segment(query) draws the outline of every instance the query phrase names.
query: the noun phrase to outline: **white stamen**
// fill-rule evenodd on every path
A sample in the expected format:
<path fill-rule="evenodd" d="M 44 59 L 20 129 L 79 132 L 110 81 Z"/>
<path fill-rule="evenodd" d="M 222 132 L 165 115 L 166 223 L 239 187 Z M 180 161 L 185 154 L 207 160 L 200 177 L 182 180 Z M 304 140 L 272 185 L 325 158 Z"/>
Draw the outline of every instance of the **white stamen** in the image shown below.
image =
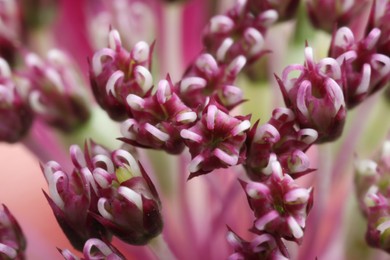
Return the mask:
<path fill-rule="evenodd" d="M 225 101 L 224 105 L 232 105 L 236 104 L 241 101 L 242 101 L 243 97 L 243 92 L 241 88 L 231 85 L 225 85 L 223 88 L 223 97 Z"/>
<path fill-rule="evenodd" d="M 341 65 L 345 62 L 350 62 L 354 61 L 357 57 L 357 55 L 356 51 L 351 50 L 346 52 L 345 52 L 342 54 L 336 59 L 339 65 Z"/>
<path fill-rule="evenodd" d="M 268 186 L 262 183 L 258 182 L 250 182 L 246 187 L 246 189 L 245 190 L 248 196 L 254 199 L 258 199 L 266 196 L 270 194 L 270 190 Z"/>
<path fill-rule="evenodd" d="M 72 161 L 75 166 L 80 169 L 84 167 L 87 167 L 87 164 L 84 155 L 82 151 L 78 145 L 71 145 L 70 148 L 69 148 Z"/>
<path fill-rule="evenodd" d="M 12 77 L 11 76 L 11 70 L 7 62 L 8 61 L 6 61 L 2 58 L 0 58 L 0 75 L 1 75 L 6 78 Z"/>
<path fill-rule="evenodd" d="M 84 255 L 88 255 L 88 256 L 93 254 L 92 252 L 92 248 L 97 248 L 104 256 L 108 256 L 112 255 L 113 251 L 102 241 L 98 239 L 94 238 L 89 238 L 91 239 L 88 239 L 83 250 Z M 90 259 L 97 259 L 94 257 L 90 257 Z M 114 256 L 113 259 L 115 258 Z"/>
<path fill-rule="evenodd" d="M 58 49 L 51 49 L 47 54 L 47 59 L 54 64 L 58 66 L 59 65 L 67 65 L 69 62 L 69 60 L 65 53 Z"/>
<path fill-rule="evenodd" d="M 337 84 L 335 80 L 331 78 L 327 78 L 326 82 L 325 83 L 325 87 L 329 98 L 331 99 L 336 113 L 339 111 L 342 106 L 345 106 L 345 102 L 343 93 L 341 87 Z"/>
<path fill-rule="evenodd" d="M 376 53 L 371 56 L 371 64 L 372 68 L 378 71 L 381 77 L 383 77 L 387 76 L 390 72 L 390 59 L 388 56 L 381 54 Z"/>
<path fill-rule="evenodd" d="M 294 64 L 296 65 L 291 65 L 284 69 L 282 73 L 282 80 L 284 84 L 284 88 L 288 93 L 292 88 L 297 78 L 299 78 L 301 74 L 305 69 L 305 67 L 299 64 Z M 295 78 L 289 78 L 289 74 L 294 71 L 298 71 L 301 73 Z"/>
<path fill-rule="evenodd" d="M 103 169 L 107 170 L 109 173 L 113 173 L 115 170 L 114 164 L 113 163 L 111 159 L 107 156 L 103 154 L 98 154 L 93 157 L 92 161 L 95 167 L 100 168 L 102 168 L 101 166 L 102 162 L 105 166 Z"/>
<path fill-rule="evenodd" d="M 31 67 L 35 67 L 40 68 L 44 67 L 44 64 L 41 58 L 37 55 L 33 53 L 30 53 L 26 56 L 25 61 L 27 66 Z"/>
<path fill-rule="evenodd" d="M 120 163 L 116 162 L 118 160 L 121 158 L 125 160 L 130 167 L 134 176 L 141 176 L 141 171 L 139 167 L 139 165 L 133 156 L 128 152 L 122 149 L 119 149 L 115 151 L 113 155 L 114 162 L 115 162 L 118 164 Z"/>
<path fill-rule="evenodd" d="M 226 33 L 233 29 L 234 25 L 234 24 L 233 20 L 228 17 L 224 15 L 217 15 L 213 17 L 212 17 L 210 21 L 210 32 L 213 33 Z"/>
<path fill-rule="evenodd" d="M 381 30 L 377 28 L 373 28 L 367 36 L 365 40 L 366 46 L 366 48 L 370 50 L 374 48 L 376 45 L 381 35 Z"/>
<path fill-rule="evenodd" d="M 308 128 L 304 129 L 301 129 L 298 133 L 298 140 L 299 140 L 307 144 L 311 144 L 315 142 L 316 141 L 318 137 L 318 133 L 316 130 Z"/>
<path fill-rule="evenodd" d="M 246 29 L 244 33 L 244 36 L 246 40 L 250 43 L 249 56 L 253 56 L 259 54 L 263 47 L 264 43 L 264 39 L 262 35 L 259 31 L 254 28 L 250 27 L 251 28 Z"/>
<path fill-rule="evenodd" d="M 355 39 L 354 38 L 353 32 L 347 27 L 343 27 L 339 29 L 338 29 L 336 33 L 334 43 L 335 45 L 340 47 L 345 48 L 354 43 Z"/>
<path fill-rule="evenodd" d="M 122 123 L 120 127 L 120 131 L 123 137 L 124 137 L 131 140 L 136 140 L 137 136 L 136 135 L 137 123 L 134 119 L 128 119 Z M 133 131 L 130 131 L 131 128 Z M 134 133 L 132 132 L 136 132 Z"/>
<path fill-rule="evenodd" d="M 262 173 L 266 175 L 271 175 L 273 171 L 272 167 L 273 163 L 277 161 L 277 157 L 276 154 L 272 153 L 271 154 L 269 158 L 267 166 L 262 170 Z"/>
<path fill-rule="evenodd" d="M 206 119 L 207 124 L 207 128 L 210 130 L 213 130 L 215 125 L 216 116 L 218 112 L 218 108 L 214 105 L 211 105 L 208 107 Z"/>
<path fill-rule="evenodd" d="M 236 155 L 231 155 L 227 153 L 219 148 L 216 148 L 213 152 L 213 154 L 223 162 L 227 164 L 228 165 L 232 166 L 237 164 L 238 160 L 238 156 Z"/>
<path fill-rule="evenodd" d="M 309 113 L 308 108 L 306 104 L 307 96 L 307 92 L 310 91 L 311 91 L 311 83 L 308 81 L 306 80 L 302 82 L 298 90 L 297 99 L 297 107 L 300 112 L 306 117 L 309 117 Z"/>
<path fill-rule="evenodd" d="M 259 15 L 260 19 L 263 20 L 262 23 L 264 26 L 268 27 L 272 25 L 277 21 L 279 16 L 277 12 L 274 10 L 270 9 L 270 10 L 265 11 Z"/>
<path fill-rule="evenodd" d="M 281 180 L 283 177 L 283 170 L 279 161 L 275 160 L 276 161 L 273 161 L 271 166 L 272 168 L 272 174 L 274 174 L 280 178 Z"/>
<path fill-rule="evenodd" d="M 358 95 L 365 93 L 367 93 L 367 92 L 369 88 L 371 76 L 371 66 L 367 63 L 363 65 L 363 69 L 361 75 L 362 75 L 361 80 L 356 90 L 355 94 Z"/>
<path fill-rule="evenodd" d="M 250 128 L 251 124 L 249 120 L 245 120 L 243 121 L 239 124 L 234 127 L 231 131 L 232 136 L 235 136 L 242 133 Z"/>
<path fill-rule="evenodd" d="M 188 123 L 193 122 L 197 119 L 197 114 L 195 112 L 191 111 L 187 112 L 183 112 L 177 115 L 176 117 L 176 121 L 184 123 Z"/>
<path fill-rule="evenodd" d="M 288 159 L 288 169 L 289 169 L 291 174 L 304 171 L 308 169 L 310 164 L 310 161 L 308 157 L 305 153 L 300 150 L 295 150 L 292 154 Z"/>
<path fill-rule="evenodd" d="M 202 155 L 199 155 L 197 156 L 191 160 L 190 165 L 189 163 L 188 168 L 190 172 L 191 173 L 192 173 L 196 172 L 201 169 L 201 163 L 203 162 L 204 158 Z"/>
<path fill-rule="evenodd" d="M 136 82 L 140 85 L 144 92 L 146 92 L 152 87 L 153 83 L 153 78 L 149 70 L 143 66 L 137 65 L 134 70 L 135 78 Z"/>
<path fill-rule="evenodd" d="M 106 48 L 105 48 L 98 51 L 93 55 L 92 62 L 92 67 L 94 75 L 95 76 L 97 76 L 101 74 L 103 70 L 102 60 L 102 57 L 107 56 L 112 58 L 113 60 L 115 56 L 115 52 L 113 50 Z"/>
<path fill-rule="evenodd" d="M 287 108 L 280 107 L 275 109 L 274 109 L 272 113 L 272 117 L 277 120 L 280 120 L 282 117 L 287 116 L 287 117 L 286 121 L 289 122 L 293 121 L 295 119 L 295 115 L 293 111 L 291 109 Z"/>
<path fill-rule="evenodd" d="M 64 85 L 60 75 L 57 71 L 52 68 L 48 68 L 45 72 L 46 77 L 51 81 L 56 88 L 59 93 L 64 93 L 65 89 Z"/>
<path fill-rule="evenodd" d="M 46 114 L 49 112 L 47 108 L 44 104 L 43 105 L 40 99 L 41 95 L 41 93 L 37 90 L 33 90 L 35 91 L 32 91 L 29 97 L 29 103 L 31 107 L 33 110 L 34 111 L 39 114 Z"/>
<path fill-rule="evenodd" d="M 377 163 L 371 160 L 360 160 L 356 161 L 354 166 L 358 174 L 365 176 L 373 176 L 377 174 L 378 173 L 377 168 L 378 167 Z"/>
<path fill-rule="evenodd" d="M 314 58 L 313 51 L 312 47 L 308 47 L 310 46 L 306 47 L 305 47 L 304 51 L 305 57 L 306 62 L 308 66 L 309 66 L 314 63 Z"/>
<path fill-rule="evenodd" d="M 302 204 L 307 202 L 310 196 L 310 194 L 308 190 L 304 188 L 298 188 L 290 191 L 284 195 L 284 201 L 289 204 Z"/>
<path fill-rule="evenodd" d="M 341 69 L 339 64 L 335 59 L 331 58 L 324 58 L 318 64 L 320 68 L 325 68 L 328 66 L 330 66 L 333 75 L 332 76 L 333 79 L 338 80 L 336 79 L 341 79 Z M 327 76 L 324 72 L 320 70 L 320 74 L 324 75 L 322 76 Z"/>
<path fill-rule="evenodd" d="M 16 259 L 17 255 L 17 251 L 13 248 L 5 244 L 1 243 L 0 244 L 0 252 L 5 255 L 5 258 L 8 259 L 8 258 L 11 259 Z"/>
<path fill-rule="evenodd" d="M 377 227 L 376 229 L 382 234 L 388 229 L 390 228 L 390 220 L 388 220 L 382 223 L 378 226 Z"/>
<path fill-rule="evenodd" d="M 247 61 L 245 57 L 242 55 L 240 55 L 234 59 L 228 66 L 226 69 L 226 72 L 232 76 L 237 76 L 240 71 L 242 70 L 245 65 Z"/>
<path fill-rule="evenodd" d="M 216 55 L 218 61 L 223 61 L 225 58 L 226 54 L 229 49 L 233 44 L 234 43 L 233 39 L 229 38 L 226 38 L 222 43 L 218 49 Z"/>
<path fill-rule="evenodd" d="M 192 131 L 186 129 L 182 129 L 184 130 L 181 130 L 180 135 L 182 138 L 191 140 L 198 143 L 201 143 L 203 139 L 202 136 Z"/>
<path fill-rule="evenodd" d="M 100 198 L 98 201 L 98 210 L 100 214 L 100 215 L 106 219 L 111 220 L 115 219 L 114 218 L 110 212 L 109 213 L 105 207 L 105 203 L 106 205 L 107 199 L 105 198 Z"/>
<path fill-rule="evenodd" d="M 112 30 L 109 32 L 108 39 L 109 43 L 109 47 L 114 50 L 117 48 L 115 47 L 120 47 L 122 45 L 121 40 L 121 38 L 119 32 L 116 30 Z"/>
<path fill-rule="evenodd" d="M 117 94 L 115 89 L 115 85 L 116 83 L 119 79 L 124 77 L 124 73 L 120 70 L 118 70 L 114 72 L 109 78 L 106 85 L 106 92 L 108 96 L 111 93 L 116 98 L 117 98 Z"/>
<path fill-rule="evenodd" d="M 61 166 L 55 161 L 50 161 L 46 163 L 43 168 L 44 168 L 44 176 L 48 183 L 49 179 L 52 179 L 54 173 L 60 170 L 61 170 Z"/>
<path fill-rule="evenodd" d="M 165 80 L 160 80 L 159 84 L 158 82 L 158 87 L 156 92 L 156 96 L 158 101 L 160 104 L 164 104 L 169 97 L 170 97 L 171 93 L 170 86 L 168 81 L 164 79 Z"/>
<path fill-rule="evenodd" d="M 261 142 L 265 141 L 269 142 L 274 143 L 278 142 L 280 139 L 280 135 L 279 131 L 272 125 L 267 123 L 265 124 L 257 127 L 254 137 L 254 142 L 258 142 L 261 141 Z"/>
<path fill-rule="evenodd" d="M 274 210 L 271 211 L 264 215 L 260 218 L 256 220 L 255 225 L 256 228 L 261 231 L 264 230 L 265 226 L 269 223 L 273 221 L 275 219 L 279 217 L 279 214 Z"/>
<path fill-rule="evenodd" d="M 376 185 L 372 185 L 368 190 L 365 195 L 363 200 L 366 207 L 372 207 L 377 205 L 378 197 L 377 193 L 379 189 Z"/>
<path fill-rule="evenodd" d="M 187 92 L 188 89 L 196 89 L 203 88 L 207 85 L 207 81 L 205 79 L 198 77 L 187 77 L 182 80 L 180 84 L 180 91 L 183 93 Z"/>
<path fill-rule="evenodd" d="M 149 58 L 150 49 L 148 44 L 146 42 L 142 41 L 140 41 L 133 47 L 132 51 L 132 55 L 133 59 L 139 63 L 141 63 L 147 61 Z"/>
<path fill-rule="evenodd" d="M 98 191 L 96 183 L 90 170 L 86 167 L 85 166 L 82 170 L 81 168 L 81 173 L 84 177 L 86 182 L 90 184 L 91 185 L 93 190 L 94 190 L 95 194 L 98 194 Z"/>
<path fill-rule="evenodd" d="M 120 194 L 126 199 L 136 205 L 138 209 L 142 212 L 143 210 L 143 206 L 142 199 L 141 195 L 137 193 L 133 190 L 129 188 L 124 186 L 120 186 L 118 189 L 118 193 Z"/>
<path fill-rule="evenodd" d="M 110 174 L 108 172 L 101 168 L 95 168 L 93 171 L 93 177 L 95 181 L 100 187 L 104 189 L 109 187 L 109 182 L 110 181 L 106 180 L 110 178 Z"/>
<path fill-rule="evenodd" d="M 60 209 L 64 210 L 64 206 L 65 204 L 59 193 L 57 189 L 57 184 L 59 180 L 60 179 L 66 177 L 66 175 L 65 173 L 61 171 L 57 171 L 51 176 L 53 177 L 48 179 L 48 184 L 49 192 L 50 196 L 53 201 Z"/>
<path fill-rule="evenodd" d="M 145 104 L 145 100 L 142 98 L 138 96 L 133 94 L 130 94 L 126 97 L 126 101 L 129 106 L 134 110 L 139 111 L 143 110 Z"/>
<path fill-rule="evenodd" d="M 217 62 L 212 55 L 208 53 L 203 53 L 205 54 L 200 55 L 196 61 L 195 64 L 197 68 L 206 74 L 210 76 L 215 74 L 218 73 L 219 68 Z"/>
<path fill-rule="evenodd" d="M 145 126 L 145 130 L 146 130 L 151 134 L 158 139 L 163 142 L 167 142 L 169 140 L 170 136 L 166 133 L 162 131 L 156 127 L 148 123 L 146 123 Z"/>
<path fill-rule="evenodd" d="M 303 237 L 303 231 L 302 229 L 296 220 L 291 216 L 289 216 L 287 220 L 287 223 L 291 231 L 293 236 L 298 239 Z"/>

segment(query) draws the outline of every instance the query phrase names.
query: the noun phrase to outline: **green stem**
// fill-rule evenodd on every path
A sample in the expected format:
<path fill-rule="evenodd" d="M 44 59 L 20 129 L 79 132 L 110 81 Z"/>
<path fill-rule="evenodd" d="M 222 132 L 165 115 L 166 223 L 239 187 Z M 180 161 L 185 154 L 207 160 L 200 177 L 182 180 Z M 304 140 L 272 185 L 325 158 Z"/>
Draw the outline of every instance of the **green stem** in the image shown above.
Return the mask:
<path fill-rule="evenodd" d="M 162 234 L 160 234 L 160 235 L 151 240 L 148 245 L 152 252 L 153 252 L 157 259 L 170 260 L 172 260 L 177 259 L 173 253 L 170 249 L 168 245 L 164 239 Z"/>

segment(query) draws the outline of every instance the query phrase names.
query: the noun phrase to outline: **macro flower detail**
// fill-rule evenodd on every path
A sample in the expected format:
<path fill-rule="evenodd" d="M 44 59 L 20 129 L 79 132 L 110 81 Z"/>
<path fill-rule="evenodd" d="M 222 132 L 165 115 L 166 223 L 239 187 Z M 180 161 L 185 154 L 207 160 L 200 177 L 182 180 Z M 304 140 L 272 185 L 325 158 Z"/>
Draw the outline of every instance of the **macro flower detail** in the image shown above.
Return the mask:
<path fill-rule="evenodd" d="M 33 114 L 27 103 L 20 94 L 12 78 L 12 74 L 9 65 L 4 59 L 0 58 L 0 141 L 5 141 L 11 143 L 17 142 L 26 135 L 30 128 L 33 120 Z"/>
<path fill-rule="evenodd" d="M 318 134 L 314 129 L 300 129 L 296 123 L 296 118 L 292 110 L 287 108 L 276 108 L 273 112 L 271 118 L 268 123 L 261 125 L 257 121 L 248 133 L 247 144 L 247 157 L 244 165 L 247 174 L 250 179 L 254 181 L 261 181 L 267 179 L 272 172 L 272 163 L 279 160 L 283 169 L 295 179 L 314 170 L 310 168 L 309 158 L 305 153 L 310 146 L 316 141 Z"/>
<path fill-rule="evenodd" d="M 110 240 L 111 233 L 130 244 L 143 244 L 161 232 L 162 222 L 160 211 L 161 207 L 157 192 L 147 174 L 130 153 L 122 149 L 115 150 L 111 152 L 103 147 L 92 142 L 85 149 L 85 153 L 76 145 L 71 146 L 70 151 L 74 169 L 72 174 L 66 174 L 58 163 L 52 161 L 45 164 L 43 170 L 49 186 L 50 197 L 46 196 L 58 221 L 75 248 L 81 250 L 88 238 L 92 237 Z"/>
<path fill-rule="evenodd" d="M 175 154 L 182 152 L 185 146 L 183 140 L 180 135 L 180 130 L 187 128 L 197 119 L 197 114 L 184 104 L 175 92 L 173 85 L 169 77 L 165 80 L 162 80 L 158 83 L 155 94 L 147 96 L 143 98 L 133 94 L 129 94 L 126 99 L 128 105 L 133 118 L 128 119 L 122 123 L 121 131 L 124 138 L 120 138 L 123 141 L 137 146 L 157 149 L 163 149 L 170 153 Z"/>
<path fill-rule="evenodd" d="M 7 207 L 3 204 L 0 210 L 0 259 L 19 259 L 21 260 L 25 258 L 25 254 L 26 244 L 25 237 L 20 226 L 15 218 L 11 213 Z"/>
<path fill-rule="evenodd" d="M 364 216 L 367 220 L 366 241 L 370 246 L 384 250 L 390 253 L 390 238 L 389 234 L 390 222 L 390 200 L 388 186 L 390 182 L 390 141 L 386 141 L 383 145 L 381 153 L 377 161 L 373 160 L 359 160 L 355 162 L 355 186 L 360 208 Z"/>
<path fill-rule="evenodd" d="M 348 108 L 352 108 L 377 91 L 384 87 L 390 77 L 390 60 L 389 56 L 377 52 L 377 48 L 378 42 L 382 34 L 381 30 L 375 28 L 370 31 L 364 39 L 357 41 L 354 35 L 350 29 L 346 27 L 342 27 L 337 31 L 332 39 L 332 43 L 329 52 L 331 57 L 335 58 L 341 67 L 343 82 L 342 86 L 346 104 Z"/>
<path fill-rule="evenodd" d="M 304 229 L 306 225 L 306 218 L 312 207 L 313 196 L 312 189 L 300 188 L 288 174 L 284 174 L 279 162 L 273 162 L 272 167 L 272 174 L 265 182 L 248 182 L 241 181 L 242 186 L 246 192 L 249 204 L 254 213 L 256 219 L 254 223 L 254 229 L 272 234 L 279 237 L 301 243 L 304 233 Z"/>
<path fill-rule="evenodd" d="M 94 54 L 90 63 L 90 81 L 94 95 L 99 104 L 109 115 L 113 120 L 122 121 L 128 117 L 126 110 L 126 99 L 129 94 L 134 94 L 143 97 L 149 91 L 153 84 L 153 79 L 150 72 L 152 49 L 147 43 L 142 41 L 137 43 L 129 53 L 124 47 L 123 49 L 120 36 L 118 30 L 111 30 L 108 37 L 109 47 L 101 49 Z"/>
<path fill-rule="evenodd" d="M 246 148 L 244 143 L 246 138 L 246 132 L 250 127 L 249 116 L 239 116 L 233 117 L 229 115 L 227 111 L 214 102 L 211 101 L 204 110 L 201 119 L 195 123 L 195 125 L 187 129 L 183 129 L 180 133 L 181 137 L 185 139 L 185 142 L 188 147 L 191 154 L 192 160 L 189 166 L 190 175 L 189 178 L 208 173 L 219 168 L 225 168 L 242 163 L 245 158 Z"/>
<path fill-rule="evenodd" d="M 80 85 L 82 83 L 70 58 L 64 52 L 54 49 L 48 52 L 46 60 L 42 60 L 39 56 L 33 53 L 29 53 L 25 55 L 25 63 L 26 67 L 24 70 L 17 72 L 16 84 L 23 90 L 31 108 L 36 116 L 46 123 L 66 132 L 74 130 L 88 119 L 90 115 L 86 94 Z"/>
<path fill-rule="evenodd" d="M 65 260 L 84 260 L 101 259 L 120 260 L 124 260 L 125 258 L 115 247 L 108 243 L 106 243 L 99 239 L 93 238 L 89 238 L 86 242 L 82 251 L 84 258 L 79 258 L 72 253 L 67 249 L 59 250 Z"/>
<path fill-rule="evenodd" d="M 368 33 L 375 28 L 378 28 L 381 32 L 381 34 L 376 45 L 378 53 L 383 54 L 389 56 L 390 54 L 390 40 L 389 36 L 390 32 L 390 27 L 387 21 L 390 19 L 390 5 L 389 1 L 385 0 L 375 0 L 372 7 L 369 20 L 366 30 Z"/>
<path fill-rule="evenodd" d="M 4 58 L 8 62 L 13 65 L 15 61 L 17 50 L 17 42 L 21 39 L 19 39 L 21 31 L 21 23 L 20 6 L 14 1 L 1 1 L 0 4 L 0 57 Z"/>
<path fill-rule="evenodd" d="M 346 107 L 342 87 L 342 76 L 340 66 L 335 59 L 329 58 L 325 58 L 316 64 L 313 59 L 313 52 L 312 48 L 307 46 L 305 49 L 305 65 L 290 65 L 282 72 L 282 79 L 276 76 L 276 78 L 282 92 L 286 106 L 294 111 L 298 125 L 302 128 L 311 128 L 317 131 L 318 135 L 317 143 L 329 142 L 338 138 L 341 134 L 344 126 L 346 115 Z M 295 78 L 289 78 L 290 73 L 294 71 L 298 71 L 300 75 Z"/>

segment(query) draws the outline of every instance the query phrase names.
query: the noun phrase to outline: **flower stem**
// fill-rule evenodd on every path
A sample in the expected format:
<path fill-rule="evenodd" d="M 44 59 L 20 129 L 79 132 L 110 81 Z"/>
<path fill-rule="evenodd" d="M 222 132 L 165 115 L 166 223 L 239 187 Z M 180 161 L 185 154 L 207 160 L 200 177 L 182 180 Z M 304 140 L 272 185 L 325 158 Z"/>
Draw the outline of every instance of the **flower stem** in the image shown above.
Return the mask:
<path fill-rule="evenodd" d="M 173 253 L 170 249 L 168 245 L 164 239 L 162 234 L 160 234 L 160 235 L 151 240 L 148 245 L 152 252 L 153 252 L 157 259 L 172 260 L 177 259 Z"/>

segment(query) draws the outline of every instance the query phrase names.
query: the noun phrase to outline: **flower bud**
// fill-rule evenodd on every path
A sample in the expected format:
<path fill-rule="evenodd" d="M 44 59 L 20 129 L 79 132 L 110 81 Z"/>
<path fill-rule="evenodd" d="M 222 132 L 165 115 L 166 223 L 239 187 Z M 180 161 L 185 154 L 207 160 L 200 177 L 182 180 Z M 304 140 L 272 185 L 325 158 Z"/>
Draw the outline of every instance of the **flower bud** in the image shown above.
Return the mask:
<path fill-rule="evenodd" d="M 95 53 L 90 64 L 90 81 L 95 98 L 99 104 L 109 115 L 113 120 L 122 121 L 128 117 L 126 109 L 127 104 L 126 99 L 128 95 L 133 94 L 142 97 L 152 88 L 153 80 L 150 70 L 152 49 L 146 42 L 139 42 L 134 46 L 130 52 L 123 48 L 120 37 L 119 32 L 115 30 L 111 30 L 109 34 L 109 48 L 103 48 Z"/>
<path fill-rule="evenodd" d="M 33 120 L 33 116 L 32 112 L 20 94 L 13 81 L 11 78 L 11 71 L 6 61 L 0 58 L 0 141 L 12 143 L 19 141 L 23 137 L 24 137 L 30 128 Z"/>
<path fill-rule="evenodd" d="M 189 148 L 191 154 L 192 160 L 189 166 L 190 178 L 213 171 L 214 169 L 225 168 L 242 163 L 245 158 L 245 146 L 246 132 L 250 127 L 249 116 L 244 117 L 242 116 L 232 117 L 220 106 L 216 103 L 211 102 L 203 111 L 201 119 L 196 122 L 194 126 L 181 130 L 180 134 Z"/>
<path fill-rule="evenodd" d="M 5 205 L 0 208 L 0 259 L 25 259 L 24 252 L 25 254 L 26 244 L 25 237 L 17 221 Z"/>
<path fill-rule="evenodd" d="M 66 54 L 58 50 L 53 49 L 48 52 L 46 60 L 43 60 L 35 54 L 29 52 L 25 57 L 25 61 L 27 68 L 19 73 L 18 80 L 19 85 L 24 87 L 30 106 L 37 117 L 48 124 L 67 132 L 75 129 L 86 121 L 90 117 L 90 112 L 86 96 L 86 91 L 81 86 L 81 80 L 78 76 L 70 59 Z"/>
<path fill-rule="evenodd" d="M 296 116 L 296 120 L 300 128 L 312 128 L 318 132 L 318 136 L 317 143 L 321 143 L 336 140 L 341 134 L 344 126 L 346 115 L 346 108 L 341 83 L 341 71 L 340 66 L 337 61 L 331 58 L 326 58 L 317 63 L 314 62 L 313 57 L 312 48 L 306 46 L 305 51 L 305 65 L 289 65 L 283 72 L 282 79 L 276 77 L 282 92 L 286 106 L 293 110 Z M 297 71 L 301 74 L 296 78 L 289 78 L 289 74 L 293 71 Z"/>

